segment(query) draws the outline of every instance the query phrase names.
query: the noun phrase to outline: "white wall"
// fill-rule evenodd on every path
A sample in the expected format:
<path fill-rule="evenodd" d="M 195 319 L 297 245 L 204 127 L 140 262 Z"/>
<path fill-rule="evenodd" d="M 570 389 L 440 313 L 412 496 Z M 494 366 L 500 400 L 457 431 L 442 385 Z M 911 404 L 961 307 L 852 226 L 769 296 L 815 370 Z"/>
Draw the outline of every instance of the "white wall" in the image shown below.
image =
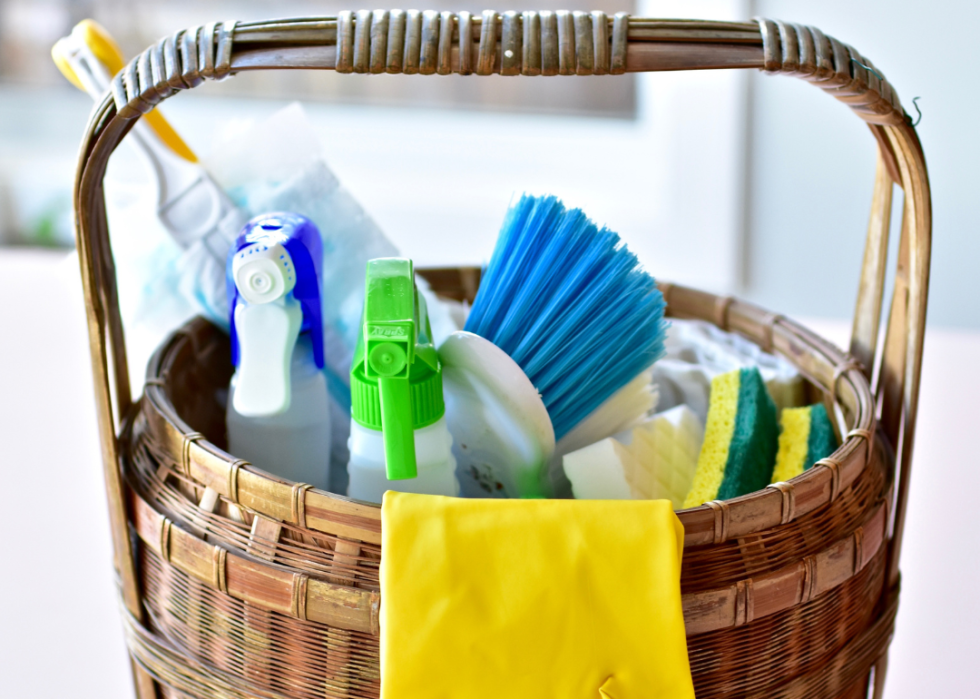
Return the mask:
<path fill-rule="evenodd" d="M 875 163 L 875 142 L 864 125 L 848 108 L 801 80 L 755 74 L 750 82 L 751 98 L 746 266 L 741 293 L 767 306 L 789 314 L 846 317 L 852 312 L 871 197 Z M 911 99 L 917 95 L 924 116 L 918 128 L 933 186 L 934 238 L 929 324 L 980 327 L 975 268 L 980 264 L 980 214 L 976 190 L 980 143 L 975 129 L 980 100 L 971 70 L 976 61 L 975 27 L 980 20 L 980 4 L 972 0 L 943 0 L 927 3 L 904 0 L 793 2 L 785 0 L 755 0 L 754 14 L 816 26 L 867 55 L 895 86 L 907 111 L 915 115 Z"/>

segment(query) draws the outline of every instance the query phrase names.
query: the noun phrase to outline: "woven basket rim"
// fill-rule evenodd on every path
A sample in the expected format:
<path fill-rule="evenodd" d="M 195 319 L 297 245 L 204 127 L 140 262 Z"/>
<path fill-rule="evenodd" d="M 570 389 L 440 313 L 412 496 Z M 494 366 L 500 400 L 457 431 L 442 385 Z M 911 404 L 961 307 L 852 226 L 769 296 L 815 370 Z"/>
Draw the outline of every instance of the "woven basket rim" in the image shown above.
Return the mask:
<path fill-rule="evenodd" d="M 848 354 L 791 320 L 729 296 L 720 296 L 668 283 L 660 285 L 668 302 L 668 316 L 700 319 L 734 332 L 768 350 L 779 353 L 796 366 L 804 377 L 835 400 L 833 404 L 846 423 L 839 449 L 800 476 L 730 500 L 713 502 L 676 512 L 685 529 L 685 546 L 713 544 L 780 526 L 834 501 L 866 467 L 873 446 L 876 427 L 873 411 L 874 400 L 862 370 Z M 151 430 L 166 433 L 188 476 L 215 489 L 222 495 L 239 503 L 247 488 L 253 499 L 247 505 L 261 514 L 329 533 L 380 544 L 380 506 L 279 478 L 217 447 L 181 418 L 167 394 L 167 373 L 186 330 L 181 328 L 160 347 L 148 364 L 143 405 Z M 330 521 L 329 513 L 356 518 L 357 526 Z M 207 322 L 200 318 L 188 325 Z M 247 473 L 247 485 L 241 476 Z"/>
<path fill-rule="evenodd" d="M 173 519 L 148 500 L 148 495 L 130 479 L 129 502 L 134 532 L 144 545 L 169 564 L 219 591 L 270 611 L 275 611 L 304 621 L 311 620 L 378 636 L 380 591 L 345 583 L 331 583 L 327 574 L 312 575 L 256 556 L 252 551 L 237 550 L 203 536 L 207 526 L 187 519 Z M 875 505 L 867 508 L 859 526 L 806 557 L 768 572 L 750 573 L 735 583 L 721 583 L 709 589 L 682 593 L 685 623 L 688 637 L 740 626 L 803 604 L 848 582 L 882 553 L 886 544 L 892 492 L 890 488 Z M 228 578 L 276 580 L 289 595 L 269 595 L 256 592 L 262 586 L 228 589 Z M 888 469 L 887 457 L 882 454 L 876 468 Z M 795 590 L 792 596 L 774 592 L 784 590 Z"/>

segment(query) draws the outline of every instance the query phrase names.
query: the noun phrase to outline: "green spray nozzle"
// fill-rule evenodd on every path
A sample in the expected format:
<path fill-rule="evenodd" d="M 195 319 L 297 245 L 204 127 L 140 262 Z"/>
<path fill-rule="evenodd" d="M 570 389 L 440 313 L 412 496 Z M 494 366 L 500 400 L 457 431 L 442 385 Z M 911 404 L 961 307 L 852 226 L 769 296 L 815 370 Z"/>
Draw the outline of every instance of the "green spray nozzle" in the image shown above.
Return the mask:
<path fill-rule="evenodd" d="M 367 262 L 365 298 L 362 325 L 351 368 L 352 418 L 365 427 L 382 431 L 388 480 L 408 479 L 418 476 L 413 431 L 438 421 L 444 414 L 441 367 L 434 347 L 424 298 L 416 291 L 412 260 L 399 258 L 380 258 Z"/>

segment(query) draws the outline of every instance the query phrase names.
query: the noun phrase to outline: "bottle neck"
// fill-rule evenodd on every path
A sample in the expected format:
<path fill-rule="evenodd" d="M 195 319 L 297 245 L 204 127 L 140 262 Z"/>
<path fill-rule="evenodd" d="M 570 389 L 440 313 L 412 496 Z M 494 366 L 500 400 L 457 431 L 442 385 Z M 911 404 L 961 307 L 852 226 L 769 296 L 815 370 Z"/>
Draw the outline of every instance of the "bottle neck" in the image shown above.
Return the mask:
<path fill-rule="evenodd" d="M 298 338 L 293 353 L 291 362 L 291 369 L 294 379 L 314 375 L 322 370 L 317 367 L 315 362 L 311 337 L 309 333 L 303 332 Z"/>

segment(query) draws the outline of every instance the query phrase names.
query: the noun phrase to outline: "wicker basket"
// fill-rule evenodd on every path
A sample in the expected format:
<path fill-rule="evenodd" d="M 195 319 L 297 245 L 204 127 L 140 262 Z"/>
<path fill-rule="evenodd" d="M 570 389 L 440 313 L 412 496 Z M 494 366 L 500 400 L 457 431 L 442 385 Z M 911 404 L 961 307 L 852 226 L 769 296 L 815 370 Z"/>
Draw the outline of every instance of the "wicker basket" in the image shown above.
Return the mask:
<path fill-rule="evenodd" d="M 175 34 L 147 50 L 114 79 L 112 92 L 95 110 L 82 145 L 75 203 L 115 556 L 139 697 L 377 697 L 379 690 L 378 642 L 380 509 L 276 478 L 226 453 L 223 405 L 231 372 L 227 337 L 200 319 L 177 332 L 151 360 L 144 396 L 132 402 L 101 183 L 108 158 L 136 119 L 174 92 L 245 69 L 322 68 L 361 73 L 559 75 L 715 68 L 754 68 L 802 76 L 847 104 L 868 124 L 879 145 L 879 163 L 849 355 L 786 318 L 737 300 L 664 284 L 670 315 L 710 320 L 790 359 L 808 379 L 813 400 L 825 399 L 842 429 L 842 447 L 799 478 L 732 500 L 680 512 L 686 534 L 681 588 L 697 697 L 847 697 L 880 696 L 898 599 L 898 566 L 918 398 L 929 267 L 931 212 L 926 169 L 917 137 L 892 88 L 866 58 L 816 29 L 765 20 L 743 23 L 647 20 L 592 12 L 459 13 L 362 11 L 328 18 L 204 26 Z M 892 193 L 896 182 L 905 193 L 896 285 L 882 348 L 878 349 Z M 426 272 L 437 292 L 472 299 L 480 270 L 450 269 Z"/>

